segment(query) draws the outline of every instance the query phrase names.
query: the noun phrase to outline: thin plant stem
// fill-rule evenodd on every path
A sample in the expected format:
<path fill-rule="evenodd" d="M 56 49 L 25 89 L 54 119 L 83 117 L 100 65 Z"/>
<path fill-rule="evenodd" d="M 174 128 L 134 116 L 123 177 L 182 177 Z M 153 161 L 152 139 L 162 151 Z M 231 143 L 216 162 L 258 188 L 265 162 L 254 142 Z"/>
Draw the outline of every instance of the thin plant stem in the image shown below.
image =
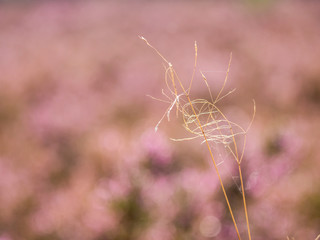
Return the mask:
<path fill-rule="evenodd" d="M 245 130 L 237 124 L 229 121 L 225 115 L 214 105 L 223 98 L 233 92 L 233 90 L 221 97 L 220 97 L 223 91 L 227 81 L 230 69 L 232 54 L 230 54 L 230 58 L 224 82 L 215 100 L 214 101 L 206 78 L 200 70 L 201 74 L 209 91 L 210 96 L 212 103 L 205 100 L 199 99 L 191 101 L 190 93 L 197 65 L 197 45 L 195 41 L 195 61 L 191 80 L 187 89 L 186 90 L 170 62 L 168 62 L 164 56 L 143 37 L 139 37 L 145 41 L 148 46 L 155 50 L 158 55 L 167 63 L 168 67 L 166 70 L 165 81 L 172 98 L 163 92 L 166 97 L 171 100 L 171 104 L 164 115 L 158 123 L 156 129 L 166 114 L 169 121 L 169 115 L 175 104 L 178 112 L 180 111 L 183 115 L 184 123 L 187 130 L 192 133 L 198 135 L 193 138 L 186 138 L 186 140 L 202 136 L 207 147 L 220 183 L 236 232 L 239 240 L 241 240 L 240 234 L 236 222 L 222 179 L 209 143 L 209 141 L 217 141 L 224 144 L 226 139 L 229 145 L 229 139 L 232 139 L 230 143 L 233 142 L 233 147 L 227 146 L 237 163 L 238 167 L 239 176 L 241 184 L 241 190 L 247 227 L 249 240 L 251 240 L 251 235 L 244 187 L 243 176 L 242 177 L 241 163 L 244 153 L 246 142 L 246 134 L 251 125 L 255 115 L 255 101 L 254 104 L 254 111 L 252 119 L 247 130 Z M 239 158 L 238 148 L 235 136 L 240 134 L 244 134 L 244 140 L 242 148 L 241 157 Z M 212 124 L 217 125 L 213 130 L 217 129 L 221 135 L 214 135 L 206 128 Z M 181 105 L 180 96 L 185 96 L 187 101 L 187 105 Z M 206 115 L 208 114 L 207 120 L 202 124 L 199 118 Z M 228 126 L 230 134 L 224 135 L 223 131 Z M 196 128 L 192 129 L 187 126 L 192 123 L 196 124 Z M 215 112 L 222 116 L 222 120 L 218 118 L 214 117 Z M 239 131 L 234 132 L 232 126 L 239 128 Z M 178 95 L 178 87 L 181 87 L 182 93 Z M 204 104 L 198 109 L 194 104 Z M 192 114 L 186 109 L 189 105 L 191 109 Z M 220 125 L 221 122 L 227 125 Z M 206 106 L 208 106 L 208 110 L 206 110 Z M 198 112 L 196 112 L 196 107 Z M 213 120 L 209 122 L 210 119 Z"/>
<path fill-rule="evenodd" d="M 232 218 L 237 235 L 239 239 L 240 240 L 241 240 L 241 238 L 238 229 L 233 213 L 231 206 L 228 199 L 222 179 L 220 175 L 219 171 L 209 144 L 205 133 L 203 129 L 199 119 L 192 104 L 190 99 L 188 95 L 187 94 L 187 98 L 189 102 L 193 112 L 196 118 L 203 135 L 204 138 L 208 149 L 217 174 L 222 190 L 226 201 L 229 209 L 230 214 Z"/>
<path fill-rule="evenodd" d="M 235 139 L 235 135 L 231 124 L 230 122 L 223 113 L 219 111 L 220 113 L 227 122 L 230 128 L 232 139 L 234 146 L 234 148 L 235 154 L 229 146 L 229 149 L 235 158 L 238 165 L 238 169 L 241 186 L 241 191 L 243 202 L 245 214 L 247 228 L 249 240 L 251 240 L 251 236 L 250 227 L 247 208 L 244 186 L 241 168 L 241 161 L 243 157 L 244 149 L 245 149 L 246 137 L 245 137 L 241 155 L 241 158 L 239 159 L 238 149 L 237 144 Z M 217 102 L 226 84 L 228 77 L 229 74 L 232 57 L 232 53 L 231 53 L 226 75 L 223 85 L 217 97 L 216 98 L 215 102 Z M 211 99 L 212 99 L 212 97 L 210 89 L 207 83 L 206 77 L 205 77 L 203 73 L 201 73 L 204 80 L 209 91 Z M 254 104 L 254 109 L 253 118 L 250 123 L 248 129 L 249 129 L 251 125 L 255 115 L 255 101 Z M 220 130 L 219 126 L 216 121 L 213 122 L 216 122 L 217 128 L 219 130 L 221 135 L 222 135 L 221 128 Z M 210 114 L 210 116 L 214 121 L 212 114 Z M 244 131 L 247 132 L 248 130 Z"/>
<path fill-rule="evenodd" d="M 241 168 L 240 164 L 239 162 L 238 167 L 240 180 L 241 184 L 241 188 L 243 201 L 244 208 L 246 220 L 248 234 L 249 240 L 251 240 L 251 236 L 249 220 L 248 215 L 246 200 L 245 195 L 243 180 Z"/>
<path fill-rule="evenodd" d="M 235 219 L 227 194 L 221 177 L 215 160 L 206 135 L 203 129 L 202 125 L 196 112 L 194 108 L 188 92 L 184 88 L 182 83 L 175 73 L 171 64 L 169 66 L 171 74 L 172 81 L 174 82 L 174 76 L 176 76 L 180 86 L 186 97 L 190 105 L 191 109 L 193 113 L 196 118 L 198 125 L 201 131 L 205 141 L 211 158 L 215 168 L 221 187 L 231 216 L 237 235 L 239 240 L 241 240 L 240 234 L 236 223 Z"/>

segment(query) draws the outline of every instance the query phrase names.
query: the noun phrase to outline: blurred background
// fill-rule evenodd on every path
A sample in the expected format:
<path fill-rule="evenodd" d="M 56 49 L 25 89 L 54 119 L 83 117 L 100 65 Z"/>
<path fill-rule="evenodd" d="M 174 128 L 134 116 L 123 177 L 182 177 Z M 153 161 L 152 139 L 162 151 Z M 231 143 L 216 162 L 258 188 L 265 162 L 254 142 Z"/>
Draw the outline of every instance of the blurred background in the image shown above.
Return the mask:
<path fill-rule="evenodd" d="M 198 66 L 205 74 L 215 97 L 223 84 L 231 51 L 233 58 L 225 93 L 237 87 L 235 92 L 218 103 L 231 119 L 245 127 L 249 124 L 253 110 L 252 98 L 256 101 L 257 111 L 255 120 L 248 134 L 246 150 L 242 164 L 253 239 L 315 239 L 320 232 L 320 30 L 320 1 L 269 1 L 265 0 L 225 1 L 0 1 L 0 240 L 30 239 L 41 240 L 61 239 L 124 240 L 237 239 L 211 160 L 205 146 L 199 141 L 174 142 L 169 139 L 190 137 L 172 112 L 170 122 L 164 119 L 156 133 L 154 129 L 169 105 L 149 98 L 147 94 L 162 99 L 161 89 L 165 88 L 163 60 L 137 36 L 143 35 L 173 64 L 181 79 L 187 84 L 191 80 L 194 58 L 194 40 L 198 45 Z M 218 161 L 243 239 L 247 239 L 245 221 L 236 166 L 228 156 L 218 154 Z M 208 91 L 197 71 L 191 95 L 208 97 Z"/>

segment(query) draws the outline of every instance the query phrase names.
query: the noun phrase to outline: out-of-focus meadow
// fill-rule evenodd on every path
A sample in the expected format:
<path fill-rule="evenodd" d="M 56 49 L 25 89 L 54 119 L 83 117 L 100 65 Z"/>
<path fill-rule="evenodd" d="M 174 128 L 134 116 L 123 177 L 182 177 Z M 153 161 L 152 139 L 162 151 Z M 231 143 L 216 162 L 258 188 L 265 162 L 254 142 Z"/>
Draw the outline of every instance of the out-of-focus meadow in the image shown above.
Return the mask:
<path fill-rule="evenodd" d="M 137 36 L 143 35 L 173 64 L 181 79 L 187 84 L 191 79 L 194 59 L 194 40 L 198 45 L 198 66 L 205 74 L 214 96 L 222 88 L 231 51 L 233 58 L 225 93 L 237 87 L 235 92 L 218 103 L 232 120 L 245 127 L 249 124 L 253 112 L 252 99 L 256 101 L 257 113 L 247 137 L 247 145 L 242 165 L 253 239 L 315 239 L 320 229 L 320 3 L 315 1 L 80 1 L 5 1 L 0 4 L 0 240 L 27 239 L 46 240 L 63 239 L 124 240 L 237 239 L 207 148 L 199 140 L 176 142 L 169 139 L 190 137 L 172 111 L 169 123 L 165 118 L 155 133 L 154 128 L 169 106 L 165 103 L 153 100 L 146 94 L 162 99 L 161 89 L 165 88 L 163 63 L 160 57 Z M 218 161 L 243 239 L 247 239 L 245 221 L 236 166 L 224 151 L 217 149 Z M 208 91 L 198 71 L 190 94 L 208 98 Z"/>

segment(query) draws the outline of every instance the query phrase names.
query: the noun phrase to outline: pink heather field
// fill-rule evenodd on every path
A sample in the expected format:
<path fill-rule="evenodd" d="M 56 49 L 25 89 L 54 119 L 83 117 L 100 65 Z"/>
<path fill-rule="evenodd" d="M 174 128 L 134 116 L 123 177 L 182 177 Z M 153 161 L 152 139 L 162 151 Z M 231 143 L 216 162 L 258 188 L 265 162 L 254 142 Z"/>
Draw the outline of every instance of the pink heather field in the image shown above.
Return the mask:
<path fill-rule="evenodd" d="M 0 240 L 312 240 L 320 238 L 320 0 L 303 0 L 173 1 L 20 1 L 2 0 L 0 4 Z"/>

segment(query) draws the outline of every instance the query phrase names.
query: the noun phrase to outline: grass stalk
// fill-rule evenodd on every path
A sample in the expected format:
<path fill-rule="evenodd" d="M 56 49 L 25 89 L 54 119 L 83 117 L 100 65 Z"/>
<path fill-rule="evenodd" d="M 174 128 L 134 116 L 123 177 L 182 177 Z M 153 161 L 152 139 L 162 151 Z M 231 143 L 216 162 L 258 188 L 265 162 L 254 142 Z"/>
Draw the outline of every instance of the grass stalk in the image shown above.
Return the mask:
<path fill-rule="evenodd" d="M 241 187 L 242 199 L 244 208 L 249 240 L 251 240 L 250 226 L 247 208 L 241 165 L 242 158 L 243 158 L 246 141 L 246 134 L 252 123 L 255 113 L 255 102 L 253 117 L 246 131 L 239 125 L 228 120 L 226 116 L 214 105 L 221 99 L 233 92 L 233 90 L 223 96 L 221 96 L 223 90 L 226 84 L 231 64 L 232 55 L 231 53 L 225 79 L 222 87 L 219 92 L 218 96 L 213 100 L 212 94 L 204 74 L 200 71 L 204 81 L 208 89 L 212 102 L 202 99 L 191 100 L 190 95 L 191 88 L 194 78 L 197 62 L 197 45 L 195 41 L 195 58 L 192 76 L 188 89 L 184 88 L 182 81 L 180 80 L 171 63 L 166 60 L 163 55 L 147 41 L 144 37 L 139 37 L 150 47 L 155 50 L 158 55 L 167 63 L 168 67 L 166 70 L 165 81 L 169 94 L 162 92 L 165 97 L 169 99 L 170 105 L 166 112 L 157 125 L 156 129 L 166 114 L 169 120 L 170 112 L 175 105 L 177 109 L 177 113 L 182 112 L 185 128 L 190 132 L 197 136 L 193 138 L 180 139 L 183 140 L 187 140 L 202 137 L 207 147 L 217 175 L 230 214 L 239 240 L 241 239 L 237 224 L 217 165 L 209 141 L 217 142 L 225 145 L 229 150 L 237 163 Z M 239 158 L 237 142 L 234 136 L 243 135 L 244 139 L 241 156 Z M 207 119 L 202 124 L 200 118 L 203 117 L 207 115 Z M 181 96 L 185 97 L 185 103 L 183 106 L 182 103 Z M 202 104 L 198 110 L 198 114 L 195 105 Z M 178 86 L 183 91 L 180 95 L 178 92 Z M 229 133 L 224 133 L 225 129 L 229 129 Z M 238 131 L 234 131 L 233 127 L 239 129 Z M 233 143 L 233 147 L 230 147 L 229 143 Z M 196 125 L 193 128 L 189 125 Z M 220 116 L 220 119 L 216 117 L 216 115 Z M 216 130 L 219 134 L 215 133 Z"/>
<path fill-rule="evenodd" d="M 204 138 L 213 163 L 215 168 L 216 173 L 218 177 L 220 184 L 221 187 L 227 204 L 236 232 L 239 240 L 241 240 L 240 234 L 237 226 L 233 212 L 231 206 L 229 202 L 228 196 L 227 196 L 225 188 L 221 177 L 215 160 L 211 149 L 205 133 L 203 129 L 200 121 L 196 113 L 194 108 L 188 95 L 187 94 L 187 98 L 194 114 L 198 122 L 200 128 L 202 132 Z"/>

